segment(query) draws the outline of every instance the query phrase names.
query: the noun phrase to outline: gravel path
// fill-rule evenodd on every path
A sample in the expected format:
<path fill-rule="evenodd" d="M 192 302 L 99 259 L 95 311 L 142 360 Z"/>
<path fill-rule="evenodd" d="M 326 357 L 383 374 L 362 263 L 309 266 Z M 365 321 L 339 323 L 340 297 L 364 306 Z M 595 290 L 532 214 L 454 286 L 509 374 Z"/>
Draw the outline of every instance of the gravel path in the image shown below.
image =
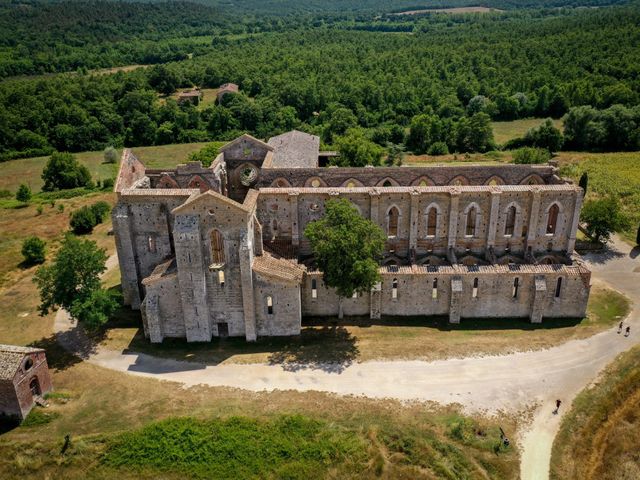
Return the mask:
<path fill-rule="evenodd" d="M 635 306 L 629 318 L 633 333 L 627 338 L 611 329 L 586 339 L 570 341 L 560 346 L 540 351 L 428 362 L 420 361 L 373 361 L 353 364 L 345 368 L 334 369 L 329 365 L 319 368 L 284 368 L 279 365 L 254 364 L 250 365 L 224 364 L 213 366 L 154 357 L 146 354 L 137 354 L 93 348 L 64 311 L 59 311 L 54 325 L 61 345 L 95 364 L 131 374 L 178 382 L 186 386 L 199 385 L 235 387 L 252 391 L 291 390 L 305 391 L 310 390 L 324 391 L 344 395 L 363 395 L 374 398 L 389 398 L 461 404 L 466 411 L 494 412 L 501 411 L 516 413 L 536 405 L 533 421 L 523 436 L 521 474 L 523 480 L 547 480 L 552 443 L 564 413 L 577 393 L 594 380 L 599 372 L 619 354 L 640 341 L 640 325 L 638 321 L 638 310 Z M 608 253 L 586 256 L 595 276 L 629 296 L 636 305 L 640 304 L 640 258 L 635 257 L 629 246 L 616 239 Z M 552 413 L 556 397 L 564 403 L 557 416 Z M 112 258 L 108 261 L 111 266 L 118 264 Z"/>

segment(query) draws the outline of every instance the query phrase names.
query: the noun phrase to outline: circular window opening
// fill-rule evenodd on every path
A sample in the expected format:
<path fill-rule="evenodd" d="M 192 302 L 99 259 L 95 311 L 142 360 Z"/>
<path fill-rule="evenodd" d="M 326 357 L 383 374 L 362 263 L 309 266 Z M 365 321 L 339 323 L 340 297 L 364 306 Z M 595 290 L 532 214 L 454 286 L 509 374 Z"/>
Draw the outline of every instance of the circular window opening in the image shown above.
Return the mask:
<path fill-rule="evenodd" d="M 279 207 L 279 205 L 277 204 L 273 204 L 271 205 L 270 206 L 270 210 L 276 212 L 274 211 L 278 211 Z"/>
<path fill-rule="evenodd" d="M 309 206 L 311 207 L 309 207 L 311 211 L 318 211 L 320 207 L 319 206 L 318 204 L 314 203 Z"/>
<path fill-rule="evenodd" d="M 26 371 L 30 370 L 33 366 L 33 360 L 30 358 L 29 358 L 25 361 L 24 366 L 24 370 Z"/>
<path fill-rule="evenodd" d="M 240 179 L 241 183 L 245 186 L 249 186 L 253 184 L 257 180 L 258 174 L 257 170 L 253 167 L 246 167 L 241 170 L 240 175 Z"/>
<path fill-rule="evenodd" d="M 208 213 L 210 216 L 214 216 L 215 213 L 213 209 L 209 209 L 208 212 Z"/>
<path fill-rule="evenodd" d="M 317 179 L 313 179 L 311 183 L 311 186 L 315 188 L 318 188 L 320 185 L 321 184 L 319 180 Z"/>

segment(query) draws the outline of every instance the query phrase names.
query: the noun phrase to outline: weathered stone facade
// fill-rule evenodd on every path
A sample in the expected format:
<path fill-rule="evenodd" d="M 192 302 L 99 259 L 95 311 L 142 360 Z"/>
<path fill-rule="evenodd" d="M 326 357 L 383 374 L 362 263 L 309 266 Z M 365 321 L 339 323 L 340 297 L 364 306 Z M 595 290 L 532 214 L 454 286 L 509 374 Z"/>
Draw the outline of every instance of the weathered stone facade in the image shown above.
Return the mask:
<path fill-rule="evenodd" d="M 28 415 L 37 398 L 52 390 L 52 386 L 45 353 L 42 349 L 9 345 L 0 345 L 0 415 L 22 420 Z"/>
<path fill-rule="evenodd" d="M 175 171 L 147 170 L 129 151 L 125 151 L 116 185 L 119 200 L 112 215 L 126 304 L 142 309 L 145 334 L 153 342 L 160 342 L 166 337 L 183 337 L 190 341 L 207 341 L 216 336 L 243 336 L 252 341 L 258 336 L 299 334 L 302 316 L 329 316 L 338 314 L 338 297 L 323 285 L 321 272 L 313 271 L 310 246 L 303 233 L 307 224 L 323 216 L 325 202 L 331 198 L 347 198 L 364 215 L 387 232 L 388 240 L 381 268 L 382 282 L 368 294 L 342 300 L 345 315 L 394 316 L 448 315 L 452 323 L 464 318 L 527 317 L 538 323 L 545 317 L 584 317 L 590 288 L 590 273 L 573 253 L 583 193 L 580 188 L 558 176 L 555 166 L 502 165 L 375 168 L 319 168 L 313 159 L 319 157 L 317 137 L 293 131 L 265 143 L 245 135 L 225 145 L 209 169 L 197 163 L 179 165 Z"/>

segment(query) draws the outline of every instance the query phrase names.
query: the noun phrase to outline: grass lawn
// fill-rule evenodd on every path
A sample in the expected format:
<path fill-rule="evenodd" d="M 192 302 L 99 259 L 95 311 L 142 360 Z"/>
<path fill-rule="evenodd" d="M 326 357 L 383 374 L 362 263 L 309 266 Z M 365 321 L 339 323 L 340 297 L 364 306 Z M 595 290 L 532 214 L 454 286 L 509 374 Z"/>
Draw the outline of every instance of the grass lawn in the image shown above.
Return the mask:
<path fill-rule="evenodd" d="M 515 138 L 522 137 L 531 128 L 539 126 L 546 118 L 530 118 L 508 121 L 492 122 L 495 143 L 502 145 L 508 141 Z M 562 121 L 561 119 L 554 119 L 553 121 L 555 126 L 562 131 L 563 130 Z"/>
<path fill-rule="evenodd" d="M 602 480 L 635 479 L 640 478 L 640 457 L 637 452 L 640 441 L 640 414 L 638 410 L 640 403 L 640 346 L 623 354 L 612 364 L 608 367 L 597 383 L 581 392 L 573 402 L 572 408 L 563 420 L 560 431 L 553 444 L 551 467 L 551 480 L 559 480 L 571 478 L 589 480 Z"/>
<path fill-rule="evenodd" d="M 43 182 L 41 178 L 42 171 L 49 157 L 35 157 L 26 159 L 18 159 L 0 163 L 0 190 L 7 189 L 14 193 L 21 183 L 27 183 L 35 193 L 42 188 Z M 145 147 L 136 147 L 132 148 L 135 155 L 150 168 L 173 168 L 179 163 L 184 163 L 189 154 L 202 148 L 206 143 L 189 143 L 187 144 L 179 144 Z M 117 164 L 105 164 L 102 150 L 97 152 L 84 152 L 74 154 L 79 161 L 88 167 L 94 180 L 98 179 L 115 178 L 117 171 Z M 121 149 L 117 152 L 121 155 Z"/>
<path fill-rule="evenodd" d="M 531 324 L 527 319 L 463 320 L 460 325 L 450 325 L 446 318 L 419 317 L 413 318 L 402 317 L 386 318 L 377 321 L 368 319 L 306 319 L 300 337 L 262 338 L 254 343 L 247 343 L 243 338 L 230 338 L 202 344 L 189 344 L 179 339 L 166 339 L 161 345 L 151 345 L 141 332 L 139 313 L 124 307 L 117 318 L 96 341 L 112 349 L 140 352 L 166 357 L 209 364 L 230 363 L 263 363 L 280 364 L 286 368 L 300 366 L 317 369 L 321 363 L 336 363 L 347 365 L 354 362 L 371 360 L 418 359 L 427 360 L 543 349 L 574 339 L 585 338 L 614 325 L 627 315 L 630 307 L 628 300 L 617 292 L 596 284 L 592 290 L 587 319 L 549 319 L 540 324 Z M 107 280 L 110 286 L 119 282 L 117 274 L 112 274 Z"/>
<path fill-rule="evenodd" d="M 630 228 L 622 234 L 625 239 L 634 243 L 638 226 L 640 222 L 640 152 L 595 153 L 577 152 L 562 152 L 555 158 L 560 162 L 560 175 L 571 177 L 577 182 L 583 172 L 587 172 L 589 177 L 587 196 L 586 200 L 600 196 L 612 195 L 620 199 L 624 211 L 630 220 Z"/>

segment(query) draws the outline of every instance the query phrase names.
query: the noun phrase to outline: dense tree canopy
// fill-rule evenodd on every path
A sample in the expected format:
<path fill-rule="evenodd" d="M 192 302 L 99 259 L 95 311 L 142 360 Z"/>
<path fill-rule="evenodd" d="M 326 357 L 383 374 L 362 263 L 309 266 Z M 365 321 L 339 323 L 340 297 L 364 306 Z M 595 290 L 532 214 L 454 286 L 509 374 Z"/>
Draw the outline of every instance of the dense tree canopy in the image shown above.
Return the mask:
<path fill-rule="evenodd" d="M 56 153 L 52 154 L 43 170 L 42 179 L 44 180 L 43 191 L 50 191 L 92 186 L 92 182 L 90 173 L 86 166 L 80 164 L 74 156 L 68 153 Z"/>
<path fill-rule="evenodd" d="M 310 241 L 318 267 L 322 270 L 325 284 L 335 289 L 340 297 L 349 297 L 355 292 L 368 292 L 379 279 L 379 259 L 384 248 L 385 236 L 382 230 L 377 225 L 361 216 L 355 207 L 346 199 L 326 201 L 323 218 L 307 224 L 304 234 Z"/>
<path fill-rule="evenodd" d="M 638 148 L 638 135 L 627 135 L 637 123 L 640 86 L 636 79 L 640 61 L 640 12 L 631 6 L 596 9 L 538 9 L 479 15 L 379 15 L 385 2 L 369 0 L 357 15 L 345 6 L 342 13 L 293 15 L 285 17 L 233 13 L 238 6 L 226 7 L 224 16 L 215 7 L 175 2 L 145 4 L 97 2 L 24 3 L 0 7 L 8 14 L 0 17 L 0 77 L 14 74 L 78 70 L 48 77 L 8 79 L 0 83 L 0 159 L 65 151 L 101 150 L 107 146 L 131 146 L 229 139 L 245 131 L 264 138 L 296 127 L 321 136 L 327 145 L 356 126 L 365 129 L 367 138 L 380 145 L 405 143 L 404 130 L 408 128 L 407 149 L 426 153 L 435 142 L 451 151 L 483 151 L 493 147 L 487 120 L 507 120 L 534 116 L 559 118 L 571 110 L 568 120 L 567 147 L 602 150 Z M 179 105 L 171 98 L 158 97 L 196 85 L 210 89 L 230 81 L 240 85 L 241 94 L 225 96 L 222 105 Z M 146 69 L 110 74 L 87 74 L 86 69 L 128 63 L 163 63 Z M 541 130 L 531 144 L 554 150 L 558 142 L 554 131 Z M 147 49 L 159 49 L 166 53 L 150 57 L 138 54 Z M 556 5 L 552 0 L 530 0 L 529 5 Z M 512 9 L 517 2 L 495 0 L 495 4 Z M 281 10 L 290 12 L 298 7 L 284 1 Z"/>

